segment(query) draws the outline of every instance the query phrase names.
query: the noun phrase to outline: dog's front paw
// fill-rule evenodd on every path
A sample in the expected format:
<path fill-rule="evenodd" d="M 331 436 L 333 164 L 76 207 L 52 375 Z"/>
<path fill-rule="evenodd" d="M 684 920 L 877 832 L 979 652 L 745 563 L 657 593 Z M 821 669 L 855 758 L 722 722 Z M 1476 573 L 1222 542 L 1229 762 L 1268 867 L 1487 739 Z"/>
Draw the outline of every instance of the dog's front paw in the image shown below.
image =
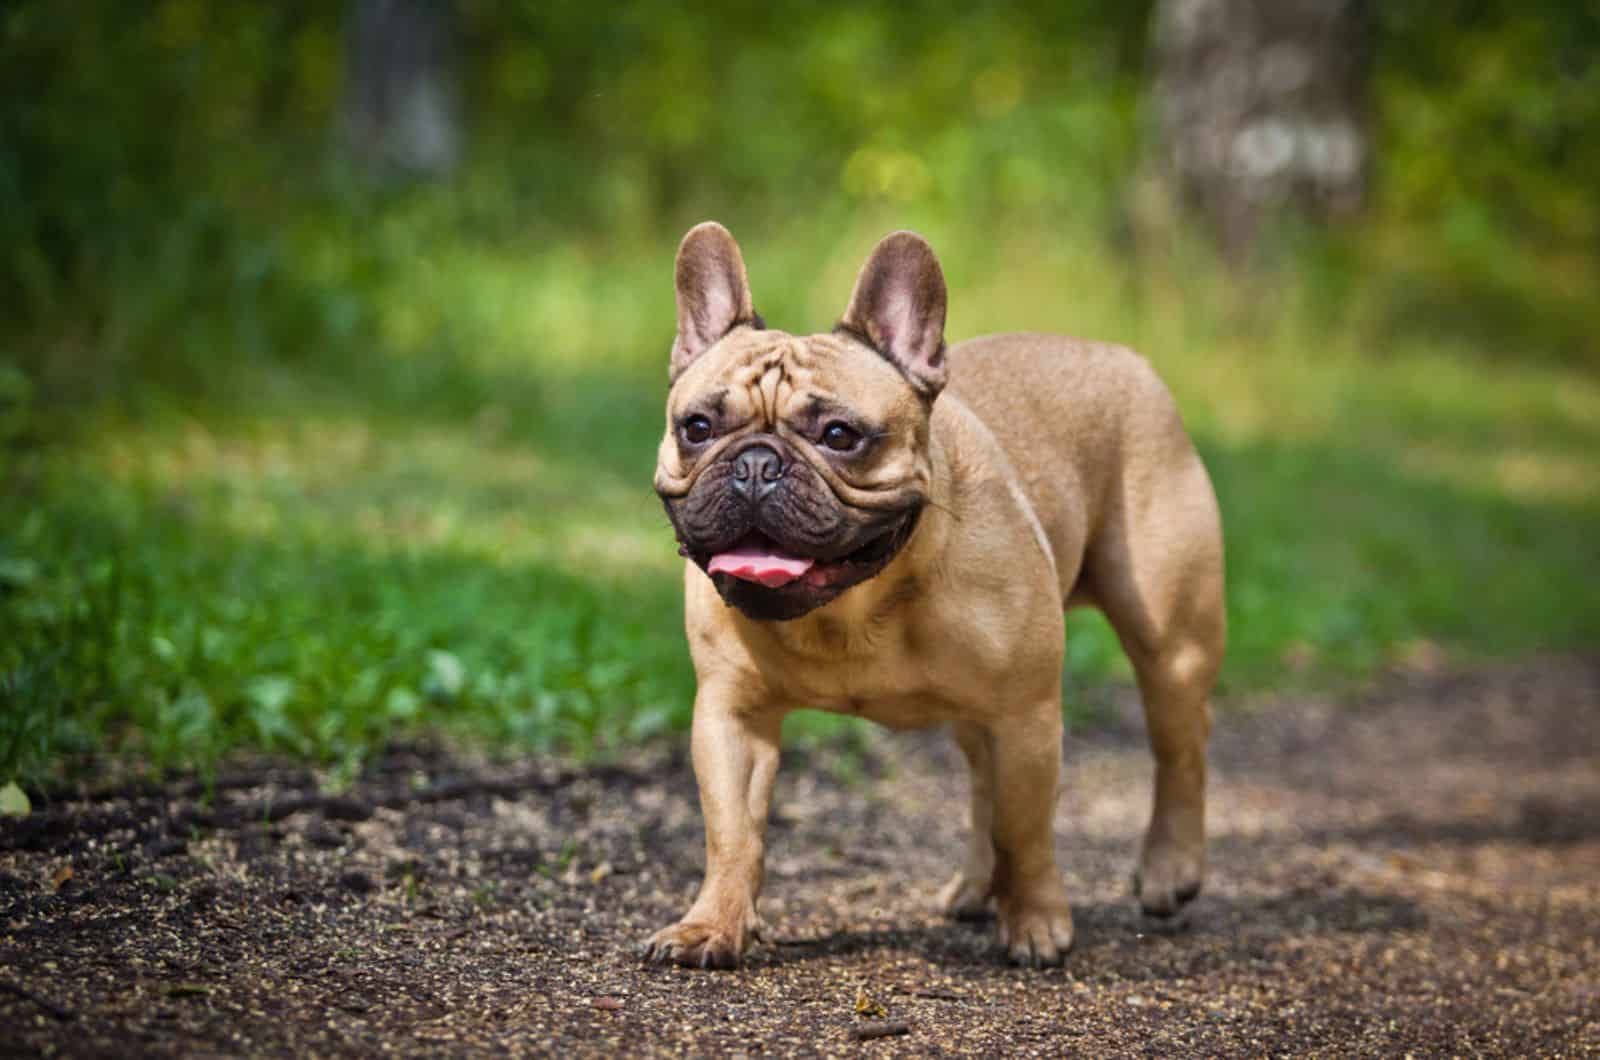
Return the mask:
<path fill-rule="evenodd" d="M 989 877 L 977 878 L 963 870 L 956 873 L 940 890 L 937 901 L 944 914 L 956 919 L 981 919 L 990 913 L 991 881 Z"/>
<path fill-rule="evenodd" d="M 1063 896 L 1052 895 L 1048 899 L 1031 902 L 1001 902 L 998 912 L 998 928 L 1000 940 L 1012 962 L 1036 967 L 1060 964 L 1074 943 L 1074 928 L 1070 909 Z"/>
<path fill-rule="evenodd" d="M 684 920 L 655 933 L 644 946 L 644 955 L 647 960 L 663 963 L 675 963 L 686 967 L 728 969 L 737 967 L 748 944 L 751 932 L 743 929 L 732 929 L 706 922 Z"/>
<path fill-rule="evenodd" d="M 1203 843 L 1199 842 L 1184 843 L 1169 839 L 1147 843 L 1140 860 L 1140 866 L 1133 879 L 1133 890 L 1145 914 L 1163 918 L 1173 916 L 1200 892 L 1204 873 Z"/>

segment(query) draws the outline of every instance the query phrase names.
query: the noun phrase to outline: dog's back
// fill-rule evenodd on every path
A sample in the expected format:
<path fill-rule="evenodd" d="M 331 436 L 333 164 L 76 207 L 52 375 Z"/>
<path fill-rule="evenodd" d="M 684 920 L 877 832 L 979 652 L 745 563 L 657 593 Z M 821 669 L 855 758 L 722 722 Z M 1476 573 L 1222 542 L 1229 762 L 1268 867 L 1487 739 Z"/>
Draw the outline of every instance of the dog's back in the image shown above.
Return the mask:
<path fill-rule="evenodd" d="M 1220 522 L 1208 477 L 1185 431 L 1174 400 L 1146 359 L 1125 347 L 1047 334 L 1024 333 L 987 336 L 963 342 L 949 350 L 950 381 L 947 391 L 973 411 L 1005 449 L 1053 548 L 1064 603 L 1116 604 L 1105 597 L 1140 593 L 1138 585 L 1107 586 L 1095 559 L 1109 550 L 1127 551 L 1132 536 L 1164 568 L 1202 552 L 1208 562 L 1177 565 L 1220 568 Z M 1217 577 L 1204 591 L 1222 591 Z M 1155 637 L 1161 631 L 1151 628 L 1137 631 Z M 1139 615 L 1134 625 L 1152 626 Z"/>

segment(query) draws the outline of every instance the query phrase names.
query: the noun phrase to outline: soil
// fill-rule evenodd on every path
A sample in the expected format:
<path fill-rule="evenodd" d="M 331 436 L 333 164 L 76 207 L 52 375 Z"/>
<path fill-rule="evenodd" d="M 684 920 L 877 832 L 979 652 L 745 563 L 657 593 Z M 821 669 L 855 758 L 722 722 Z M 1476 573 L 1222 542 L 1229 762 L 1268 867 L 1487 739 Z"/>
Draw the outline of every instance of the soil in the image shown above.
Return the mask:
<path fill-rule="evenodd" d="M 318 773 L 282 760 L 236 763 L 209 784 L 188 780 L 39 792 L 32 815 L 0 821 L 0 1055 L 849 1055 L 1600 1055 L 1600 657 L 1561 657 L 1477 670 L 1393 675 L 1356 698 L 1229 704 L 1214 734 L 1211 870 L 1206 891 L 1175 924 L 1142 919 L 1127 886 L 1148 801 L 1149 769 L 1135 703 L 1121 701 L 1105 723 L 1070 734 L 1057 844 L 1076 908 L 1078 943 L 1062 969 L 1027 970 L 1003 964 L 986 923 L 947 922 L 932 900 L 959 853 L 965 787 L 957 756 L 937 734 L 875 737 L 865 755 L 821 751 L 786 756 L 769 837 L 766 936 L 738 971 L 704 972 L 643 964 L 636 944 L 687 909 L 703 857 L 695 788 L 681 748 L 646 751 L 618 765 L 479 760 L 420 747 L 394 748 L 336 795 Z"/>

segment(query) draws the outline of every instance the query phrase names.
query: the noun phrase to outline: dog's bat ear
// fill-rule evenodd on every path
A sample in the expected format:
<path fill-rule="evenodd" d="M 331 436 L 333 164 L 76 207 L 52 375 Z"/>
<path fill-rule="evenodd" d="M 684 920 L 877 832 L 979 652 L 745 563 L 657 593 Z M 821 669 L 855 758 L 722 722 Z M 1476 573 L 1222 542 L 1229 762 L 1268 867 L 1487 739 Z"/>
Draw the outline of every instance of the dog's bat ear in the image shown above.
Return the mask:
<path fill-rule="evenodd" d="M 728 230 L 718 223 L 709 221 L 697 225 L 686 234 L 678 250 L 675 269 L 677 317 L 677 333 L 671 354 L 670 377 L 675 380 L 692 361 L 736 326 L 757 321 L 745 267 L 739 247 Z"/>
<path fill-rule="evenodd" d="M 942 390 L 946 379 L 944 328 L 946 313 L 946 286 L 939 262 L 929 244 L 914 232 L 902 231 L 889 235 L 880 242 L 862 268 L 840 327 L 863 339 L 898 367 L 924 398 L 931 400 Z"/>

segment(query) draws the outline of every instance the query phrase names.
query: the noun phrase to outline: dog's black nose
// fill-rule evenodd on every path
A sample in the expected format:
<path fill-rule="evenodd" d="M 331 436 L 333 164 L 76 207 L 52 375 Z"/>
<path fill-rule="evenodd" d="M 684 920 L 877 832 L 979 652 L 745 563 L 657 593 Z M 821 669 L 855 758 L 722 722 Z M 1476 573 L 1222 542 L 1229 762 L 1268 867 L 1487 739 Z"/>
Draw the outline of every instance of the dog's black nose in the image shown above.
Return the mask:
<path fill-rule="evenodd" d="M 763 497 L 773 489 L 784 474 L 784 467 L 780 455 L 770 447 L 758 444 L 746 448 L 734 457 L 732 470 L 735 490 L 754 500 Z"/>

